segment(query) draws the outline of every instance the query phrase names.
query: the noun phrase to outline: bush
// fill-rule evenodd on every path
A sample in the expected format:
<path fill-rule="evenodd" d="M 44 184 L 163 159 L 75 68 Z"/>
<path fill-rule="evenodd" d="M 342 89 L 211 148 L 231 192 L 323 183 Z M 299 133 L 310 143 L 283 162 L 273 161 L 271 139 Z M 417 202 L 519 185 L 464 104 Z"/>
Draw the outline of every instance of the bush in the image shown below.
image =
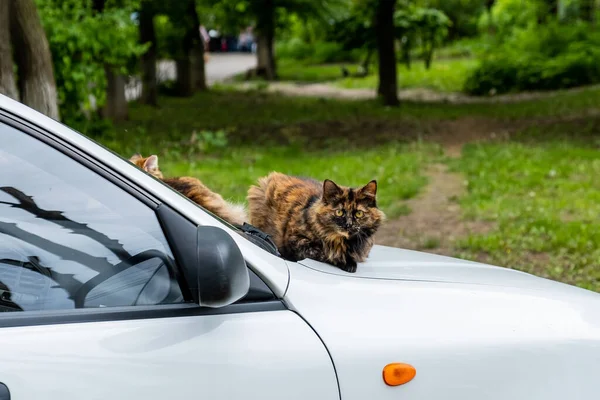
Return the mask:
<path fill-rule="evenodd" d="M 516 30 L 504 44 L 496 46 L 483 59 L 481 63 L 466 80 L 464 89 L 467 93 L 478 95 L 534 90 L 549 90 L 567 88 L 600 82 L 600 39 L 597 34 L 590 33 L 589 27 L 583 23 L 567 26 L 554 23 L 542 27 L 532 26 L 523 30 Z"/>
<path fill-rule="evenodd" d="M 305 60 L 311 58 L 313 54 L 313 50 L 312 46 L 305 42 L 300 38 L 294 37 L 289 40 L 282 42 L 278 42 L 276 45 L 275 52 L 278 58 L 283 59 L 301 60 Z"/>
<path fill-rule="evenodd" d="M 121 73 L 126 74 L 134 71 L 139 57 L 146 49 L 147 45 L 139 45 L 137 28 L 130 18 L 131 9 L 109 8 L 98 14 L 92 12 L 91 3 L 76 0 L 37 0 L 36 2 L 49 42 L 58 92 L 58 96 L 61 118 L 68 125 L 83 129 L 93 122 L 93 97 L 98 108 L 104 104 L 106 95 L 106 80 L 104 66 L 109 65 Z"/>
<path fill-rule="evenodd" d="M 357 60 L 356 52 L 345 50 L 339 43 L 319 41 L 313 44 L 305 43 L 301 38 L 294 37 L 287 41 L 278 42 L 275 50 L 278 58 L 300 61 L 304 61 L 317 64 L 342 62 L 349 61 L 353 61 Z"/>
<path fill-rule="evenodd" d="M 480 15 L 478 25 L 480 32 L 484 33 L 493 30 L 497 36 L 502 37 L 510 35 L 514 28 L 522 28 L 526 27 L 530 24 L 536 22 L 538 16 L 542 11 L 540 10 L 541 2 L 535 1 L 511 0 L 496 0 L 492 9 L 491 22 L 489 14 L 485 12 Z"/>

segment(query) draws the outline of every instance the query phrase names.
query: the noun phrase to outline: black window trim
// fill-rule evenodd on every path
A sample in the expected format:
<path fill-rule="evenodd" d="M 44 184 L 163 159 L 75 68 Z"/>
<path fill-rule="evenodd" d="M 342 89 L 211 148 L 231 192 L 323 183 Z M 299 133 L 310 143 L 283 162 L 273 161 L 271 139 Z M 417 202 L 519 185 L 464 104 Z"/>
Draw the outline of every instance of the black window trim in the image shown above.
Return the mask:
<path fill-rule="evenodd" d="M 0 329 L 7 327 L 47 325 L 59 324 L 145 319 L 207 315 L 215 315 L 269 311 L 288 310 L 283 301 L 275 299 L 239 302 L 217 309 L 206 308 L 190 302 L 164 305 L 96 308 L 61 310 L 12 312 L 0 312 Z M 143 189 L 134 185 L 131 181 L 125 179 L 82 150 L 48 132 L 43 128 L 29 122 L 0 108 L 0 122 L 12 127 L 44 143 L 77 162 L 83 166 L 90 169 L 117 186 L 152 209 L 155 213 L 164 232 L 164 227 L 158 212 L 161 205 L 167 205 Z M 252 282 L 258 283 L 257 291 L 264 293 L 270 288 L 248 267 Z M 173 252 L 175 253 L 175 245 L 167 238 Z M 188 285 L 180 285 L 183 291 L 189 291 Z"/>
<path fill-rule="evenodd" d="M 147 306 L 110 307 L 102 308 L 87 308 L 64 310 L 9 312 L 0 313 L 0 328 L 64 324 L 133 320 L 146 319 L 154 319 L 216 315 L 288 310 L 280 299 L 271 301 L 252 303 L 238 303 L 220 308 L 210 308 L 202 307 L 196 304 L 187 303 Z"/>

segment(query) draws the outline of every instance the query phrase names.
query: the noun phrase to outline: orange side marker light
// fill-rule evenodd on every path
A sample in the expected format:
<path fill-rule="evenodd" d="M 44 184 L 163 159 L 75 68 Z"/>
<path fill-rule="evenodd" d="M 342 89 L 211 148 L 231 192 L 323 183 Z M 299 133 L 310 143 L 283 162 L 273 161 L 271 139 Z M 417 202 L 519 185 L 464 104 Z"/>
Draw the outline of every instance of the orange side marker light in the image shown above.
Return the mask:
<path fill-rule="evenodd" d="M 390 386 L 396 386 L 401 385 L 407 383 L 413 379 L 416 375 L 416 369 L 411 365 L 403 363 L 392 363 L 385 366 L 383 370 L 383 379 L 386 384 Z"/>

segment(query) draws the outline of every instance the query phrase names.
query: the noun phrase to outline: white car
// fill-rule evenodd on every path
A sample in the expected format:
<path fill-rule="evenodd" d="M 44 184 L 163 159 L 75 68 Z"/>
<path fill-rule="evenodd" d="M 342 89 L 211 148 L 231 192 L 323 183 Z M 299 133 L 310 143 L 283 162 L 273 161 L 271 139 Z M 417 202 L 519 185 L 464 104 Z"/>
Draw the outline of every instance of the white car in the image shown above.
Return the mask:
<path fill-rule="evenodd" d="M 91 140 L 13 100 L 0 95 L 0 312 L 0 354 L 0 400 L 163 399 L 357 400 L 374 399 L 514 400 L 594 399 L 599 397 L 600 345 L 600 296 L 595 293 L 509 269 L 411 251 L 377 246 L 354 275 L 316 261 L 288 262 L 277 256 L 259 236 L 227 225 L 173 190 Z"/>

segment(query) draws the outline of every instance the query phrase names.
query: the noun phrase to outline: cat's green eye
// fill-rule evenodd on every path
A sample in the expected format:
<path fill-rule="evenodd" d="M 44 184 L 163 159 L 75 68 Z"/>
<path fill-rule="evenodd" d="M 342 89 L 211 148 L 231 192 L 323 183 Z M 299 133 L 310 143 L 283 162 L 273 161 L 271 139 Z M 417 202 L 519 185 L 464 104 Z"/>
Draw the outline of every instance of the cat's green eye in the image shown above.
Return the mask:
<path fill-rule="evenodd" d="M 360 218 L 364 216 L 364 212 L 359 210 L 355 212 L 355 216 L 358 218 Z"/>
<path fill-rule="evenodd" d="M 335 211 L 335 215 L 339 217 L 343 216 L 344 214 L 344 210 L 339 209 Z"/>

